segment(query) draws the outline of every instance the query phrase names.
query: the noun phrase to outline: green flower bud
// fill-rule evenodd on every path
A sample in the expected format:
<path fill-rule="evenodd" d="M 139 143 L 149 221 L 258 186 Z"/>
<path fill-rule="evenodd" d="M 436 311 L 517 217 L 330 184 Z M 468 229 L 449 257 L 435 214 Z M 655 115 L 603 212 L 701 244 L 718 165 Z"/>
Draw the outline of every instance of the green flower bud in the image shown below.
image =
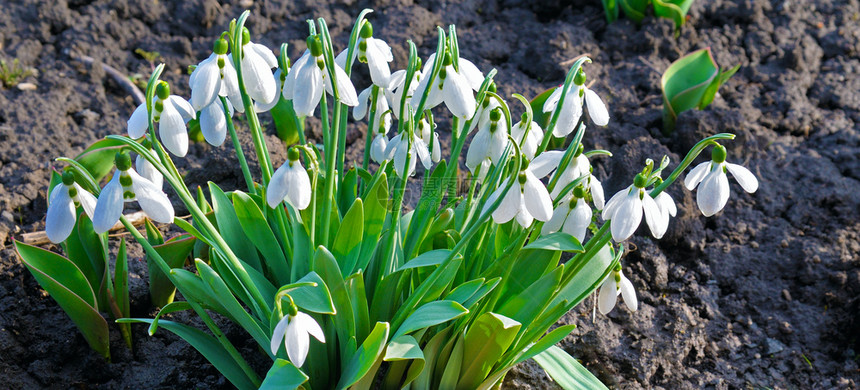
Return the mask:
<path fill-rule="evenodd" d="M 290 162 L 297 161 L 299 158 L 299 152 L 297 148 L 293 147 L 288 150 L 288 159 Z"/>
<path fill-rule="evenodd" d="M 160 81 L 156 87 L 156 94 L 159 99 L 164 100 L 168 98 L 170 94 L 170 88 L 168 83 L 164 81 Z"/>
<path fill-rule="evenodd" d="M 712 150 L 712 161 L 716 163 L 722 163 L 726 160 L 727 154 L 726 148 L 724 146 L 717 144 Z"/>
<path fill-rule="evenodd" d="M 488 91 L 494 93 L 498 92 L 497 91 L 497 87 L 495 82 L 491 82 L 488 87 Z"/>
<path fill-rule="evenodd" d="M 227 53 L 228 47 L 228 43 L 225 39 L 221 38 L 220 38 L 215 41 L 215 42 L 213 46 L 213 52 L 218 55 L 223 55 Z"/>
<path fill-rule="evenodd" d="M 501 108 L 497 107 L 490 112 L 489 116 L 491 121 L 496 122 L 498 122 L 501 118 L 502 112 Z"/>
<path fill-rule="evenodd" d="M 581 185 L 574 188 L 573 193 L 575 198 L 584 198 L 586 194 L 585 188 Z"/>
<path fill-rule="evenodd" d="M 363 38 L 368 38 L 372 37 L 373 33 L 373 28 L 370 22 L 366 20 L 360 32 L 360 36 Z"/>
<path fill-rule="evenodd" d="M 574 153 L 573 157 L 576 158 L 580 156 L 584 151 L 584 146 L 581 142 L 577 147 L 576 151 Z"/>
<path fill-rule="evenodd" d="M 73 172 L 67 170 L 63 172 L 62 177 L 62 183 L 67 186 L 71 186 L 75 181 Z"/>
<path fill-rule="evenodd" d="M 321 41 L 318 35 L 313 35 L 308 37 L 306 41 L 308 49 L 309 49 L 312 56 L 317 57 L 321 56 L 323 52 L 322 45 Z"/>
<path fill-rule="evenodd" d="M 126 153 L 120 152 L 115 153 L 115 164 L 117 168 L 121 171 L 126 171 L 131 168 L 131 160 L 130 156 Z"/>
<path fill-rule="evenodd" d="M 574 84 L 575 84 L 579 86 L 584 85 L 586 81 L 586 75 L 584 71 L 580 68 L 574 78 Z"/>
<path fill-rule="evenodd" d="M 249 30 L 245 27 L 243 27 L 242 34 L 242 44 L 243 46 L 248 44 L 250 41 L 250 34 Z"/>
<path fill-rule="evenodd" d="M 451 55 L 450 52 L 446 51 L 443 58 L 443 66 L 449 66 L 453 64 L 453 60 Z"/>
<path fill-rule="evenodd" d="M 647 178 L 640 173 L 635 176 L 634 181 L 634 186 L 638 188 L 643 188 L 646 186 L 647 182 Z"/>

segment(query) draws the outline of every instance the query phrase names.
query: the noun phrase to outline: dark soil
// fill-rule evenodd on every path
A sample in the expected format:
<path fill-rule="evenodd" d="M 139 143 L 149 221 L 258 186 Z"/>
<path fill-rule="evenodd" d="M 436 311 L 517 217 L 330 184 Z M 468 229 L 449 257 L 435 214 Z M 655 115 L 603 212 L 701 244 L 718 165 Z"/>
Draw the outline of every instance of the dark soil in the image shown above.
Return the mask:
<path fill-rule="evenodd" d="M 294 59 L 304 48 L 305 18 L 326 17 L 338 47 L 343 47 L 355 16 L 366 6 L 377 9 L 371 16 L 377 35 L 392 44 L 397 69 L 406 65 L 406 39 L 413 39 L 424 57 L 434 49 L 436 25 L 457 23 L 461 53 L 486 72 L 495 66 L 501 92 L 533 96 L 561 82 L 567 67 L 559 64 L 587 52 L 595 61 L 585 69 L 613 116 L 609 127 L 589 130 L 585 145 L 612 151 L 616 158 L 596 161 L 595 172 L 611 193 L 625 187 L 647 157 L 659 159 L 665 152 L 676 164 L 698 139 L 719 132 L 734 132 L 739 138 L 727 144 L 730 161 L 747 165 L 759 178 L 762 188 L 750 196 L 732 182 L 732 197 L 723 212 L 707 220 L 698 212 L 693 195 L 677 185 L 669 189 L 680 208 L 663 240 L 652 240 L 644 229 L 632 241 L 624 270 L 637 289 L 641 307 L 634 314 L 619 306 L 609 316 L 593 315 L 590 299 L 562 319 L 579 327 L 561 344 L 613 388 L 719 389 L 736 388 L 855 388 L 860 382 L 857 352 L 860 348 L 860 101 L 860 10 L 857 0 L 771 1 L 763 0 L 697 1 L 677 39 L 670 21 L 647 17 L 640 27 L 625 19 L 607 26 L 599 1 L 349 1 L 320 6 L 317 1 L 255 2 L 105 0 L 3 1 L 0 10 L 0 58 L 38 69 L 38 75 L 22 81 L 36 84 L 37 90 L 0 89 L 0 243 L 7 245 L 0 258 L 0 388 L 226 388 L 230 385 L 189 345 L 164 331 L 148 338 L 142 326 L 134 326 L 134 352 L 127 351 L 114 328 L 113 363 L 106 363 L 90 349 L 72 323 L 20 263 L 9 244 L 13 236 L 44 229 L 45 191 L 53 157 L 74 155 L 105 135 L 123 133 L 135 103 L 103 70 L 76 62 L 69 54 L 86 54 L 125 73 L 148 76 L 152 66 L 134 50 L 158 51 L 175 93 L 188 97 L 186 68 L 208 55 L 213 38 L 250 3 L 252 39 L 273 48 L 285 40 Z M 739 72 L 720 90 L 720 95 L 707 110 L 682 113 L 674 136 L 661 136 L 660 72 L 683 54 L 710 45 L 720 66 L 742 65 Z M 243 184 L 232 150 L 197 144 L 180 164 L 190 185 L 212 180 L 227 188 L 240 188 Z M 131 269 L 132 316 L 152 317 L 141 251 L 133 245 Z M 518 367 L 506 383 L 513 388 L 551 388 L 555 386 L 533 363 Z M 276 164 L 283 162 L 285 151 L 273 135 L 267 139 Z M 357 126 L 349 135 L 361 150 L 363 127 Z M 227 327 L 229 337 L 242 341 L 242 331 Z M 246 151 L 252 150 L 247 134 L 243 133 Z"/>

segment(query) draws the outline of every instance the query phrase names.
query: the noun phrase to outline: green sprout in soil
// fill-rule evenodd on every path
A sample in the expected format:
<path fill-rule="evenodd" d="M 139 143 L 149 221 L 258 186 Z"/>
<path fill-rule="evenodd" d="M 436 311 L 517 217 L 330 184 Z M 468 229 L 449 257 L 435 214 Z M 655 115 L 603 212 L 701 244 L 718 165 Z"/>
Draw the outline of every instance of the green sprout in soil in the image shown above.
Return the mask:
<path fill-rule="evenodd" d="M 33 68 L 21 65 L 17 58 L 10 63 L 5 60 L 0 60 L 0 83 L 5 88 L 11 88 L 16 86 L 25 78 L 36 75 L 36 70 Z"/>
<path fill-rule="evenodd" d="M 649 5 L 653 5 L 654 14 L 658 17 L 672 19 L 675 24 L 676 36 L 687 17 L 687 13 L 695 0 L 603 0 L 604 8 L 607 20 L 610 24 L 619 18 L 619 9 L 623 11 L 626 16 L 637 24 L 640 24 L 645 17 Z"/>

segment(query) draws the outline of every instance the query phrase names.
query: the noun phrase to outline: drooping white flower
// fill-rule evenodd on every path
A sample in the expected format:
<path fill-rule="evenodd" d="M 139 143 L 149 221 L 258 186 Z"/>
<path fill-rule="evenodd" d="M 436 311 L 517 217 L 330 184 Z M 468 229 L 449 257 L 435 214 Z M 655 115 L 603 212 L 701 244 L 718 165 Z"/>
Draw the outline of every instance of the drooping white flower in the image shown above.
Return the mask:
<path fill-rule="evenodd" d="M 604 281 L 598 293 L 598 308 L 601 314 L 607 315 L 614 307 L 617 301 L 617 296 L 621 295 L 626 306 L 632 311 L 638 310 L 638 302 L 635 290 L 632 284 L 623 274 L 620 268 L 610 273 Z"/>
<path fill-rule="evenodd" d="M 225 115 L 224 108 L 220 100 L 215 100 L 200 111 L 199 122 L 201 132 L 207 142 L 214 146 L 220 146 L 225 141 L 228 129 L 227 126 L 227 120 Z M 229 100 L 227 100 L 227 106 L 229 110 L 229 116 L 232 117 L 233 113 L 233 107 Z"/>
<path fill-rule="evenodd" d="M 677 208 L 673 199 L 667 192 L 663 191 L 658 194 L 656 198 L 654 198 L 655 202 L 659 208 L 661 213 L 661 218 L 665 221 L 669 221 L 670 217 L 676 216 L 677 212 Z M 658 231 L 660 238 L 664 235 L 668 227 L 668 223 L 659 226 L 662 230 Z"/>
<path fill-rule="evenodd" d="M 724 208 L 730 195 L 730 190 L 726 171 L 730 172 L 745 191 L 749 193 L 755 192 L 758 188 L 759 183 L 755 176 L 746 168 L 739 165 L 726 162 L 726 149 L 721 145 L 716 145 L 712 151 L 712 160 L 698 165 L 688 174 L 684 182 L 686 188 L 692 191 L 698 186 L 697 199 L 697 204 L 702 213 L 707 217 L 712 216 Z"/>
<path fill-rule="evenodd" d="M 430 124 L 428 123 L 427 119 L 422 117 L 422 118 L 418 123 L 418 131 L 421 136 L 421 138 L 428 147 L 432 144 L 431 153 L 431 159 L 433 163 L 438 163 L 441 159 L 441 147 L 438 133 L 433 131 Z"/>
<path fill-rule="evenodd" d="M 432 85 L 429 85 L 430 77 L 426 76 L 432 72 L 432 64 L 436 57 L 435 53 L 428 59 L 422 71 L 423 77 L 414 93 L 414 97 L 410 103 L 416 111 L 420 102 L 420 97 L 430 88 L 424 108 L 432 108 L 444 102 L 453 115 L 465 119 L 469 119 L 474 115 L 477 105 L 473 90 L 477 91 L 483 81 L 483 75 L 474 64 L 462 57 L 458 59 L 459 73 L 454 67 L 450 53 L 446 52 L 443 59 L 443 65 L 438 75 L 433 81 Z"/>
<path fill-rule="evenodd" d="M 367 63 L 373 84 L 383 88 L 388 88 L 390 83 L 391 73 L 390 68 L 388 63 L 393 61 L 393 55 L 390 47 L 385 41 L 378 39 L 372 37 L 373 33 L 372 24 L 366 20 L 360 32 L 359 38 L 356 42 L 356 46 L 353 50 L 353 60 L 357 58 L 361 63 Z M 344 69 L 346 66 L 346 57 L 349 50 L 343 50 L 335 59 L 336 63 Z"/>
<path fill-rule="evenodd" d="M 199 63 L 188 79 L 191 90 L 191 104 L 195 111 L 200 111 L 217 100 L 218 95 L 228 97 L 232 102 L 241 104 L 241 97 L 238 85 L 238 78 L 231 59 L 227 54 L 228 44 L 225 39 L 219 38 L 214 45 L 212 54 L 206 59 Z"/>
<path fill-rule="evenodd" d="M 278 63 L 277 59 L 271 50 L 263 45 L 251 42 L 249 31 L 245 28 L 242 35 L 242 58 L 240 59 L 242 75 L 246 92 L 250 98 L 257 102 L 264 104 L 269 104 L 277 98 L 277 81 L 271 69 L 278 67 Z M 241 105 L 240 102 L 233 102 L 236 106 Z"/>
<path fill-rule="evenodd" d="M 152 164 L 140 155 L 135 158 L 135 168 L 140 175 L 148 180 L 154 184 L 156 188 L 163 189 L 163 175 Z M 149 150 L 151 154 L 156 154 L 151 148 Z"/>
<path fill-rule="evenodd" d="M 373 139 L 371 144 L 371 148 L 370 155 L 372 160 L 378 164 L 380 164 L 388 159 L 386 154 L 386 150 L 388 146 L 389 141 L 386 135 L 379 132 Z"/>
<path fill-rule="evenodd" d="M 489 115 L 489 120 L 479 126 L 478 130 L 471 142 L 466 157 L 466 165 L 474 175 L 477 169 L 486 160 L 490 160 L 493 164 L 497 164 L 501 160 L 508 145 L 507 123 L 504 119 L 500 108 L 495 108 Z"/>
<path fill-rule="evenodd" d="M 524 114 L 520 122 L 516 123 L 511 130 L 511 135 L 518 143 L 522 152 L 530 162 L 535 158 L 536 152 L 542 141 L 544 133 L 541 127 L 535 122 L 525 123 L 526 115 Z M 525 133 L 528 128 L 528 134 Z"/>
<path fill-rule="evenodd" d="M 297 367 L 301 367 L 305 361 L 309 350 L 310 341 L 309 334 L 324 344 L 325 340 L 324 332 L 314 318 L 307 314 L 296 310 L 295 315 L 288 314 L 281 319 L 276 326 L 272 335 L 270 348 L 273 354 L 277 354 L 280 348 L 282 339 L 290 361 Z"/>
<path fill-rule="evenodd" d="M 583 106 L 583 99 L 588 110 L 592 122 L 599 126 L 607 126 L 609 119 L 608 110 L 603 102 L 597 94 L 585 86 L 585 73 L 581 71 L 574 78 L 574 82 L 570 86 L 565 96 L 564 101 L 557 120 L 556 126 L 553 130 L 553 135 L 557 137 L 562 137 L 566 136 L 575 130 L 576 123 L 578 122 L 582 114 Z M 560 86 L 547 98 L 542 109 L 546 113 L 552 112 L 557 108 L 564 87 Z"/>
<path fill-rule="evenodd" d="M 308 48 L 301 57 L 294 65 L 284 81 L 283 92 L 284 99 L 291 99 L 297 115 L 301 117 L 312 115 L 322 96 L 323 89 L 333 96 L 333 91 L 330 78 L 324 62 L 322 44 L 318 36 L 312 36 L 307 39 Z M 332 64 L 335 70 L 337 89 L 340 102 L 352 107 L 358 105 L 358 99 L 355 88 L 343 68 L 336 64 Z"/>
<path fill-rule="evenodd" d="M 288 152 L 288 159 L 284 164 L 280 166 L 272 176 L 267 189 L 266 199 L 269 207 L 274 208 L 278 206 L 282 201 L 286 201 L 298 209 L 303 210 L 309 206 L 312 196 L 310 179 L 305 169 L 299 160 L 299 151 L 292 147 Z"/>
<path fill-rule="evenodd" d="M 666 230 L 669 221 L 668 213 L 664 215 L 660 207 L 644 188 L 647 179 L 638 173 L 633 184 L 626 189 L 618 192 L 607 203 L 602 215 L 603 220 L 610 220 L 610 226 L 613 239 L 617 242 L 624 241 L 632 235 L 640 224 L 644 212 L 646 221 L 654 237 L 660 239 Z"/>
<path fill-rule="evenodd" d="M 432 165 L 432 161 L 430 153 L 426 144 L 417 134 L 413 134 L 411 149 L 407 133 L 409 131 L 404 131 L 391 139 L 388 143 L 385 153 L 385 159 L 393 159 L 396 174 L 401 178 L 412 176 L 415 172 L 416 160 L 420 160 L 425 169 L 429 170 Z"/>
<path fill-rule="evenodd" d="M 159 136 L 165 148 L 176 156 L 183 157 L 187 154 L 188 146 L 188 135 L 185 123 L 194 118 L 196 113 L 191 104 L 183 98 L 170 94 L 169 85 L 162 80 L 156 87 L 156 96 L 153 102 L 153 121 L 157 123 Z M 131 138 L 139 138 L 144 136 L 148 128 L 147 110 L 146 103 L 139 105 L 128 120 L 128 133 Z"/>
<path fill-rule="evenodd" d="M 545 235 L 560 230 L 575 237 L 582 243 L 588 228 L 592 220 L 592 210 L 584 198 L 586 190 L 582 187 L 576 187 L 573 192 L 562 200 L 553 212 L 552 218 L 542 227 L 541 234 Z"/>
<path fill-rule="evenodd" d="M 553 198 L 557 198 L 561 191 L 572 182 L 577 179 L 582 178 L 582 182 L 592 197 L 595 207 L 599 210 L 603 210 L 605 201 L 603 188 L 601 182 L 593 175 L 590 163 L 588 159 L 582 151 L 582 146 L 580 145 L 565 170 L 561 173 L 551 194 Z M 543 177 L 551 173 L 557 169 L 565 153 L 561 151 L 546 151 L 537 156 L 530 164 L 537 177 Z"/>
<path fill-rule="evenodd" d="M 385 91 L 382 87 L 378 89 L 374 113 L 373 128 L 368 128 L 370 134 L 373 139 L 371 145 L 370 156 L 372 160 L 380 164 L 387 159 L 385 153 L 389 141 L 387 135 L 392 123 L 392 117 Z M 359 104 L 354 107 L 353 112 L 353 116 L 355 120 L 361 120 L 367 115 L 370 110 L 372 91 L 375 86 L 371 86 L 361 92 L 358 96 Z M 368 122 L 369 127 L 371 122 Z"/>
<path fill-rule="evenodd" d="M 520 172 L 512 186 L 492 215 L 494 221 L 499 224 L 505 223 L 516 217 L 518 223 L 525 228 L 529 227 L 535 219 L 545 222 L 550 220 L 552 213 L 552 201 L 546 188 L 540 180 L 528 168 Z M 508 178 L 489 197 L 482 213 L 496 201 L 504 190 L 510 179 Z"/>
<path fill-rule="evenodd" d="M 390 103 L 394 117 L 399 119 L 401 107 L 404 97 L 404 87 L 406 83 L 407 70 L 399 70 L 391 74 L 389 81 L 389 85 L 385 90 L 386 96 Z M 404 104 L 409 105 L 422 77 L 422 71 L 416 70 L 409 85 L 408 90 L 405 91 L 406 95 Z M 404 110 L 408 109 L 404 106 Z"/>
<path fill-rule="evenodd" d="M 94 230 L 100 234 L 109 230 L 119 219 L 122 214 L 124 203 L 136 200 L 146 215 L 156 222 L 165 223 L 173 222 L 174 214 L 173 206 L 165 193 L 152 182 L 138 174 L 131 166 L 131 160 L 127 154 L 118 153 L 116 159 L 117 169 L 112 178 L 102 190 L 99 196 L 94 210 L 93 223 Z"/>
<path fill-rule="evenodd" d="M 255 112 L 259 113 L 268 112 L 278 104 L 282 95 L 284 81 L 286 77 L 282 74 L 282 69 L 278 68 L 275 72 L 274 75 L 276 82 L 276 96 L 271 102 L 267 103 L 260 101 L 255 101 L 254 106 Z M 240 99 L 240 104 L 242 103 Z"/>
<path fill-rule="evenodd" d="M 49 196 L 49 203 L 46 220 L 46 233 L 50 241 L 54 243 L 59 243 L 66 240 L 74 228 L 78 214 L 76 210 L 77 206 L 81 206 L 87 215 L 92 219 L 94 214 L 94 210 L 97 202 L 95 197 L 77 184 L 74 180 L 74 173 L 67 171 L 62 174 L 62 182 L 54 187 Z"/>

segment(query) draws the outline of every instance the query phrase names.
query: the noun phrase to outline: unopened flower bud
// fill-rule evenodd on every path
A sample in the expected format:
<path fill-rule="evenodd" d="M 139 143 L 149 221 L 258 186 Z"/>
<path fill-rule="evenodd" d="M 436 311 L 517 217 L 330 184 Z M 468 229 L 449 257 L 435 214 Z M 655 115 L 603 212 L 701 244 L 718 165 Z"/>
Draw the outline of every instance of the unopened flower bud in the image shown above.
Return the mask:
<path fill-rule="evenodd" d="M 215 41 L 215 42 L 213 46 L 213 52 L 218 55 L 223 55 L 227 53 L 228 47 L 228 43 L 225 39 L 221 38 L 220 38 Z"/>
<path fill-rule="evenodd" d="M 318 35 L 312 35 L 307 38 L 306 42 L 309 50 L 312 56 L 317 57 L 321 56 L 323 51 L 322 48 L 322 44 L 320 39 Z"/>
<path fill-rule="evenodd" d="M 250 41 L 250 34 L 249 30 L 245 27 L 243 27 L 242 34 L 242 44 L 243 46 L 248 44 Z"/>
<path fill-rule="evenodd" d="M 712 155 L 711 153 L 712 161 L 716 163 L 721 163 L 725 161 L 727 156 L 727 152 L 725 147 L 721 145 L 717 144 L 712 150 Z"/>
<path fill-rule="evenodd" d="M 115 164 L 118 170 L 123 171 L 128 171 L 131 167 L 131 161 L 130 156 L 126 153 L 121 152 L 117 152 L 115 156 Z"/>
<path fill-rule="evenodd" d="M 373 33 L 373 28 L 370 22 L 366 20 L 360 32 L 360 36 L 363 38 L 368 38 L 372 37 Z"/>
<path fill-rule="evenodd" d="M 71 170 L 67 170 L 63 172 L 62 177 L 62 183 L 67 186 L 71 186 L 75 181 L 73 172 L 69 171 Z"/>
<path fill-rule="evenodd" d="M 169 85 L 168 83 L 164 81 L 160 81 L 156 87 L 156 94 L 157 96 L 160 100 L 164 100 L 168 98 L 170 94 L 170 90 Z"/>
<path fill-rule="evenodd" d="M 638 188 L 643 188 L 646 186 L 647 182 L 647 178 L 641 174 L 637 174 L 634 179 L 634 186 Z"/>
<path fill-rule="evenodd" d="M 580 68 L 574 78 L 574 83 L 579 86 L 584 85 L 586 81 L 586 75 L 584 71 Z"/>

